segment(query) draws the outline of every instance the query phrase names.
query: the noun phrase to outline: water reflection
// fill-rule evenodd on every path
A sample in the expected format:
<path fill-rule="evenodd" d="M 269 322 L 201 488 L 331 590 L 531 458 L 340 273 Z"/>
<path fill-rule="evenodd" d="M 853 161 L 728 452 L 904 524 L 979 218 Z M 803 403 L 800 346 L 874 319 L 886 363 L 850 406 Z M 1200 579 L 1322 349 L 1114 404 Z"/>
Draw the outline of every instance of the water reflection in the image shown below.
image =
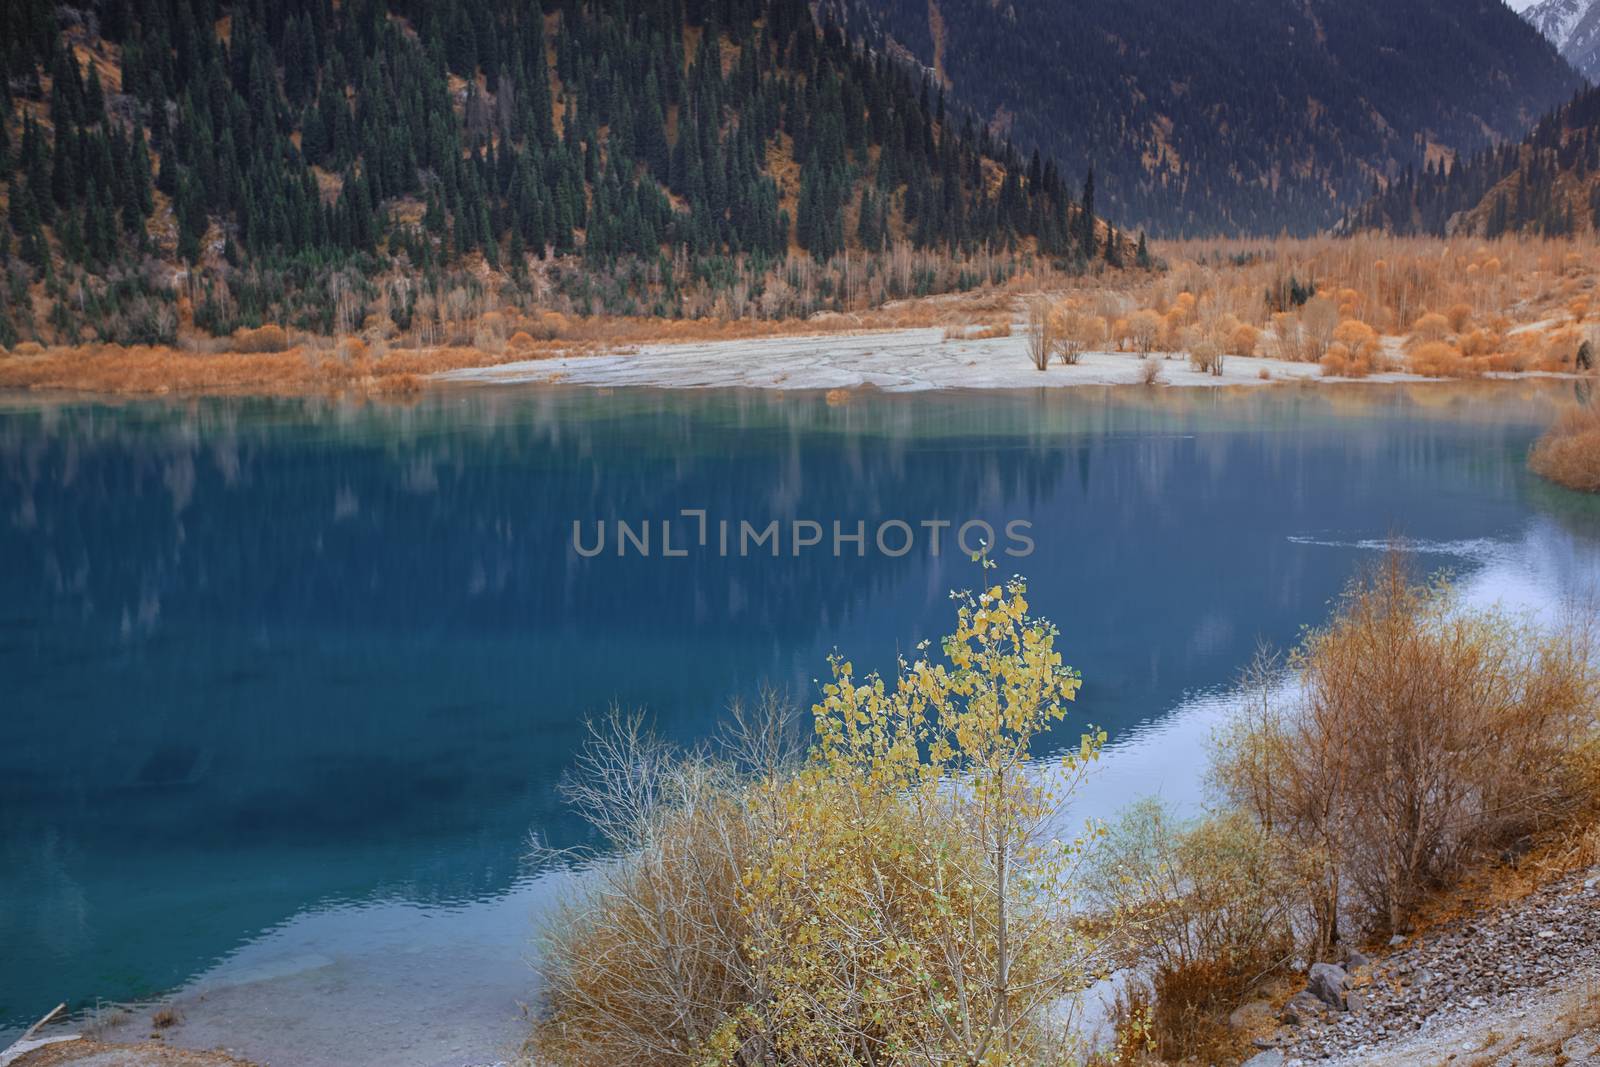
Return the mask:
<path fill-rule="evenodd" d="M 1283 644 L 1317 618 L 1371 542 L 1399 532 L 1434 544 L 1428 562 L 1516 583 L 1537 601 L 1592 574 L 1600 517 L 1588 501 L 1533 483 L 1521 462 L 1530 440 L 1572 388 L 1544 386 L 1155 391 L 1117 390 L 860 398 L 840 407 L 814 396 L 473 389 L 438 391 L 411 408 L 247 400 L 110 406 L 16 402 L 0 409 L 0 863 L 0 1026 L 19 1023 L 68 995 L 76 1002 L 160 993 L 294 915 L 361 940 L 360 909 L 393 904 L 402 916 L 509 898 L 528 884 L 518 856 L 530 828 L 559 844 L 582 835 L 554 794 L 583 714 L 613 700 L 650 707 L 664 730 L 687 740 L 710 732 L 726 699 L 766 678 L 807 697 L 833 645 L 875 664 L 946 627 L 946 592 L 973 575 L 956 553 L 657 558 L 579 557 L 569 546 L 571 520 L 663 520 L 688 507 L 751 522 L 1024 519 L 1033 524 L 1032 601 L 1060 623 L 1068 659 L 1086 675 L 1080 711 L 1181 777 L 1197 757 L 1190 707 L 1230 679 L 1261 637 Z M 1142 770 L 1101 786 L 1107 805 L 1149 774 Z"/>

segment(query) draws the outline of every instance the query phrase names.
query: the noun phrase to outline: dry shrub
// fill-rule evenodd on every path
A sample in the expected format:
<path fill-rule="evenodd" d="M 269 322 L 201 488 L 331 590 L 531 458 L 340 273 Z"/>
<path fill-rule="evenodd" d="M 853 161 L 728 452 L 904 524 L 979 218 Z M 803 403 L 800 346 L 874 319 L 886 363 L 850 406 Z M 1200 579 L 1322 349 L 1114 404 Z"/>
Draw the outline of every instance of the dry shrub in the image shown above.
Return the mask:
<path fill-rule="evenodd" d="M 1320 361 L 1320 366 L 1324 376 L 1335 377 L 1361 377 L 1365 373 L 1353 367 L 1350 351 L 1344 344 L 1334 343 Z"/>
<path fill-rule="evenodd" d="M 1278 312 L 1273 314 L 1271 322 L 1271 352 L 1274 357 L 1286 361 L 1301 361 L 1304 357 L 1304 335 L 1298 314 L 1291 312 Z"/>
<path fill-rule="evenodd" d="M 1244 813 L 1236 811 L 1193 822 L 1179 822 L 1155 800 L 1130 807 L 1109 830 L 1096 851 L 1088 882 L 1091 899 L 1103 912 L 1118 915 L 1134 934 L 1124 962 L 1148 972 L 1148 988 L 1127 998 L 1129 1007 L 1145 1001 L 1156 1049 L 1165 1060 L 1196 1056 L 1214 1060 L 1226 1036 L 1225 1014 L 1256 984 L 1288 963 L 1294 948 L 1293 907 L 1304 891 L 1302 871 L 1282 845 Z"/>
<path fill-rule="evenodd" d="M 1483 364 L 1490 372 L 1505 373 L 1518 373 L 1524 371 L 1528 368 L 1529 360 L 1523 351 L 1493 351 L 1483 358 Z"/>
<path fill-rule="evenodd" d="M 1027 303 L 1027 349 L 1030 360 L 1039 371 L 1046 371 L 1055 348 L 1055 319 L 1050 301 L 1043 297 L 1037 297 Z"/>
<path fill-rule="evenodd" d="M 1304 357 L 1309 361 L 1317 361 L 1325 354 L 1340 322 L 1338 307 L 1333 300 L 1325 296 L 1315 296 L 1306 303 L 1300 315 L 1305 347 Z"/>
<path fill-rule="evenodd" d="M 1159 342 L 1164 324 L 1162 317 L 1152 310 L 1142 309 L 1130 316 L 1127 327 L 1129 340 L 1134 350 L 1142 356 L 1147 356 L 1154 350 Z"/>
<path fill-rule="evenodd" d="M 572 791 L 610 844 L 622 852 L 620 860 L 598 866 L 548 929 L 539 964 L 551 1010 L 537 1022 L 531 1042 L 545 1063 L 644 1063 L 652 1054 L 664 1063 L 690 1063 L 718 1029 L 753 999 L 755 977 L 742 944 L 751 932 L 734 891 L 752 848 L 749 814 L 721 779 L 722 769 L 700 759 L 679 756 L 645 734 L 638 719 L 613 715 L 605 731 L 596 731 L 580 758 L 584 776 Z"/>
<path fill-rule="evenodd" d="M 1165 382 L 1163 370 L 1161 363 L 1145 355 L 1140 360 L 1139 383 L 1145 386 L 1154 386 Z"/>
<path fill-rule="evenodd" d="M 12 354 L 19 356 L 36 356 L 44 353 L 45 349 L 37 341 L 24 341 L 15 345 L 12 350 Z"/>
<path fill-rule="evenodd" d="M 1391 550 L 1378 567 L 1348 585 L 1331 624 L 1310 633 L 1291 659 L 1301 684 L 1287 687 L 1270 663 L 1257 664 L 1247 701 L 1220 740 L 1213 771 L 1228 799 L 1308 860 L 1306 911 L 1314 953 L 1325 952 L 1340 936 L 1342 920 L 1379 933 L 1401 928 L 1429 892 L 1453 884 L 1468 861 L 1567 816 L 1574 803 L 1554 769 L 1593 731 L 1596 688 L 1586 633 L 1541 631 L 1494 611 L 1466 610 L 1443 581 L 1413 582 L 1403 552 Z"/>
<path fill-rule="evenodd" d="M 1470 358 L 1489 357 L 1498 352 L 1503 342 L 1502 337 L 1491 330 L 1480 328 L 1461 335 L 1458 340 L 1458 345 L 1464 357 Z"/>
<path fill-rule="evenodd" d="M 255 329 L 240 328 L 233 333 L 230 346 L 235 353 L 276 353 L 285 351 L 288 347 L 288 338 L 282 327 L 275 324 L 268 324 Z"/>
<path fill-rule="evenodd" d="M 1466 378 L 1477 377 L 1481 372 L 1478 365 L 1465 359 L 1461 351 L 1455 346 L 1442 341 L 1430 341 L 1419 345 L 1410 351 L 1406 358 L 1406 369 L 1416 375 L 1440 378 Z"/>
<path fill-rule="evenodd" d="M 1201 341 L 1192 346 L 1189 359 L 1191 367 L 1194 371 L 1220 377 L 1223 373 L 1224 363 L 1224 354 L 1219 347 L 1208 341 Z"/>
<path fill-rule="evenodd" d="M 1443 314 L 1429 313 L 1421 316 L 1415 321 L 1412 327 L 1408 344 L 1415 346 L 1427 343 L 1443 341 L 1451 332 L 1449 320 Z"/>
<path fill-rule="evenodd" d="M 1593 401 L 1568 411 L 1537 441 L 1529 456 L 1529 467 L 1538 475 L 1567 488 L 1590 493 L 1600 492 L 1600 409 Z"/>
<path fill-rule="evenodd" d="M 1225 349 L 1227 354 L 1245 357 L 1255 356 L 1260 339 L 1260 330 L 1247 323 L 1240 323 L 1233 328 L 1228 336 Z"/>
<path fill-rule="evenodd" d="M 840 656 L 813 712 L 814 746 L 802 758 L 788 705 L 768 694 L 755 715 L 736 710 L 729 754 L 681 753 L 648 735 L 637 717 L 614 713 L 585 745 L 568 793 L 618 858 L 600 864 L 550 926 L 539 959 L 546 1002 L 527 1049 L 536 1063 L 631 1065 L 1077 1062 L 1054 1005 L 1085 987 L 1108 963 L 1094 935 L 1075 922 L 1066 878 L 1083 842 L 1043 841 L 1033 831 L 1051 820 L 1104 737 L 1086 737 L 1048 774 L 1063 785 L 1057 794 L 1030 777 L 1035 739 L 1064 713 L 1079 684 L 1054 650 L 1054 627 L 1029 615 L 1019 579 L 982 593 L 957 595 L 957 629 L 941 647 L 951 662 L 902 661 L 894 680 L 858 676 Z"/>
<path fill-rule="evenodd" d="M 1105 335 L 1104 319 L 1085 313 L 1072 305 L 1057 305 L 1053 313 L 1055 321 L 1054 355 L 1064 365 L 1075 365 L 1079 363 L 1084 352 L 1091 350 L 1104 341 Z"/>
<path fill-rule="evenodd" d="M 524 351 L 534 347 L 534 340 L 528 332 L 519 329 L 513 333 L 507 342 L 507 347 L 517 351 Z"/>
<path fill-rule="evenodd" d="M 1462 333 L 1470 322 L 1473 315 L 1473 308 L 1465 302 L 1455 304 L 1448 308 L 1444 314 L 1449 331 L 1458 334 Z"/>

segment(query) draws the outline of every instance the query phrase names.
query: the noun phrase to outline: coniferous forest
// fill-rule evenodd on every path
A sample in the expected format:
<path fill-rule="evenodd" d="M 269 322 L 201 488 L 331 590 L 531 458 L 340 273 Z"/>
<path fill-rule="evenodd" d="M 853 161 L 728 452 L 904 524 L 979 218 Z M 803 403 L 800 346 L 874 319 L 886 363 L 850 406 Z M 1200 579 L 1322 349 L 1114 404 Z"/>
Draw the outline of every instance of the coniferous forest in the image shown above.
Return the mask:
<path fill-rule="evenodd" d="M 1097 166 L 1102 207 L 1111 218 L 1162 237 L 1310 234 L 1327 229 L 1368 194 L 1374 179 L 1389 180 L 1442 154 L 1470 154 L 1501 139 L 1519 139 L 1537 118 L 1570 97 L 1583 82 L 1546 41 L 1500 0 L 1310 0 L 1289 4 L 1268 0 L 1010 0 L 824 0 L 852 32 L 915 59 L 947 85 L 950 95 L 1020 142 L 1035 143 L 1070 167 Z"/>
<path fill-rule="evenodd" d="M 1589 89 L 1575 95 L 1568 103 L 1541 119 L 1521 142 L 1509 142 L 1460 159 L 1409 170 L 1354 211 L 1344 223 L 1346 230 L 1379 230 L 1400 235 L 1447 236 L 1465 234 L 1493 238 L 1514 234 L 1561 237 L 1600 229 L 1600 89 Z"/>
<path fill-rule="evenodd" d="M 498 300 L 526 307 L 554 301 L 579 314 L 805 314 L 867 293 L 880 300 L 1001 281 L 1035 256 L 1068 271 L 1119 264 L 1133 246 L 1094 221 L 1093 183 L 1000 139 L 959 111 L 915 68 L 853 44 L 800 0 L 462 0 L 250 0 L 108 0 L 71 13 L 45 0 L 17 0 L 0 8 L 0 182 L 6 190 L 0 254 L 6 265 L 0 338 L 170 343 L 182 321 L 213 335 L 273 322 L 326 335 L 357 327 L 379 306 L 402 331 L 450 299 L 474 299 L 498 285 Z"/>

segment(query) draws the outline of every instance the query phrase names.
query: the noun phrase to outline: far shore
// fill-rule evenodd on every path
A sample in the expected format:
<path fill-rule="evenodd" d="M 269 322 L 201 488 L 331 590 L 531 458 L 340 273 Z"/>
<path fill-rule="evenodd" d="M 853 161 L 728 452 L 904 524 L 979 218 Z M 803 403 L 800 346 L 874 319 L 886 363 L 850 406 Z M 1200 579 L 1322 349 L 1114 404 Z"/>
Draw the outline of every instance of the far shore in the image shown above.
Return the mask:
<path fill-rule="evenodd" d="M 1145 385 L 1147 360 L 1132 352 L 1087 351 L 1074 366 L 1054 361 L 1042 372 L 1031 363 L 1023 330 L 1001 337 L 950 339 L 939 328 L 907 328 L 858 332 L 646 344 L 624 351 L 550 357 L 454 369 L 430 376 L 432 381 L 492 384 L 551 383 L 601 387 L 717 388 L 734 387 L 782 390 L 826 390 L 871 387 L 890 392 L 971 389 L 1021 389 L 1047 387 Z M 1287 382 L 1328 382 L 1411 383 L 1448 380 L 1395 371 L 1354 378 L 1325 375 L 1320 364 L 1261 357 L 1226 357 L 1220 376 L 1193 369 L 1185 352 L 1154 352 L 1147 359 L 1158 367 L 1159 377 L 1152 387 L 1196 387 L 1262 386 Z M 1497 381 L 1537 377 L 1570 377 L 1539 372 L 1486 374 Z"/>

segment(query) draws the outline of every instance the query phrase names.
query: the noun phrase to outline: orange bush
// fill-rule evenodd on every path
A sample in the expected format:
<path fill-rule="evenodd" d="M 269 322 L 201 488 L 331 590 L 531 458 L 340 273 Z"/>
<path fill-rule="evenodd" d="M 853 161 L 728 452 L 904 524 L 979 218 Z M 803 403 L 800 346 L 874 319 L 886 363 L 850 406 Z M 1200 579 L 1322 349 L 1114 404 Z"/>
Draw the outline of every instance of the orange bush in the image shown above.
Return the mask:
<path fill-rule="evenodd" d="M 1450 325 L 1445 316 L 1437 313 L 1430 313 L 1420 316 L 1414 323 L 1411 331 L 1410 344 L 1420 344 L 1442 341 L 1450 331 Z"/>
<path fill-rule="evenodd" d="M 1488 330 L 1479 328 L 1461 336 L 1458 343 L 1463 355 L 1467 357 L 1481 357 L 1490 356 L 1499 351 L 1503 340 L 1500 336 Z"/>
<path fill-rule="evenodd" d="M 1418 345 L 1407 357 L 1407 368 L 1411 373 L 1429 377 L 1466 378 L 1479 376 L 1480 370 L 1477 365 L 1466 360 L 1458 348 L 1442 341 L 1431 341 Z"/>
<path fill-rule="evenodd" d="M 1544 478 L 1571 489 L 1592 493 L 1600 492 L 1600 409 L 1591 403 L 1569 411 L 1539 439 L 1529 456 L 1529 468 Z"/>
<path fill-rule="evenodd" d="M 230 347 L 236 353 L 279 353 L 288 349 L 288 338 L 283 328 L 275 324 L 267 324 L 255 329 L 240 328 L 233 333 Z"/>
<path fill-rule="evenodd" d="M 1346 346 L 1337 342 L 1330 346 L 1328 351 L 1319 362 L 1324 376 L 1335 377 L 1345 377 L 1358 376 L 1351 373 L 1350 353 Z"/>
<path fill-rule="evenodd" d="M 1227 354 L 1248 357 L 1256 354 L 1260 338 L 1260 330 L 1247 323 L 1241 323 L 1232 330 L 1227 340 L 1226 347 Z"/>

